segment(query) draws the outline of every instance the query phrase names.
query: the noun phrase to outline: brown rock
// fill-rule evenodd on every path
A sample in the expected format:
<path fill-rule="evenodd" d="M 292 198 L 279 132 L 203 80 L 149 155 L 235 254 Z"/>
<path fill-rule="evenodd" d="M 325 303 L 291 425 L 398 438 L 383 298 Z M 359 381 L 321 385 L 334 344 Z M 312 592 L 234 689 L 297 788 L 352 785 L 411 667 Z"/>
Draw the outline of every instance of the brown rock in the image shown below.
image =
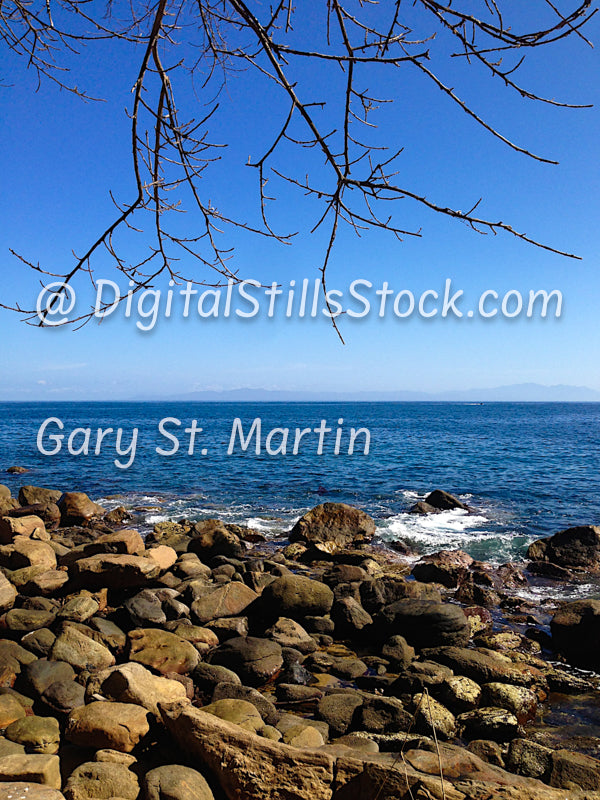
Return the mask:
<path fill-rule="evenodd" d="M 137 800 L 139 793 L 139 785 L 137 777 L 127 766 L 117 763 L 93 761 L 84 763 L 74 769 L 68 779 L 64 791 L 66 800 L 111 800 L 115 798 L 122 800 Z"/>
<path fill-rule="evenodd" d="M 163 674 L 169 673 L 186 674 L 192 671 L 199 662 L 199 651 L 189 642 L 170 632 L 157 629 L 144 628 L 131 631 L 128 635 L 128 653 L 130 661 L 138 662 L 154 669 Z"/>
<path fill-rule="evenodd" d="M 74 579 L 78 584 L 90 589 L 103 588 L 116 589 L 143 586 L 160 574 L 160 567 L 151 560 L 140 556 L 122 554 L 98 554 L 78 560 L 72 567 L 72 572 Z"/>
<path fill-rule="evenodd" d="M 331 545 L 338 549 L 370 541 L 374 536 L 376 527 L 372 518 L 364 512 L 349 505 L 337 503 L 325 503 L 314 508 L 302 517 L 294 526 L 289 536 L 290 542 L 300 542 L 313 545 Z"/>
<path fill-rule="evenodd" d="M 0 781 L 6 781 L 29 782 L 43 785 L 55 789 L 61 789 L 60 763 L 58 756 L 37 754 L 27 755 L 14 754 L 0 758 Z"/>
<path fill-rule="evenodd" d="M 85 524 L 95 517 L 100 516 L 105 513 L 105 509 L 95 503 L 83 492 L 66 492 L 56 501 L 61 513 L 61 524 L 64 526 Z"/>
<path fill-rule="evenodd" d="M 148 800 L 214 800 L 213 793 L 203 776 L 195 770 L 178 764 L 170 764 L 148 771 L 144 777 L 145 795 Z"/>
<path fill-rule="evenodd" d="M 21 506 L 26 506 L 40 504 L 56 504 L 62 495 L 61 491 L 38 487 L 28 485 L 20 488 L 18 495 L 19 502 Z"/>
<path fill-rule="evenodd" d="M 533 561 L 549 562 L 568 569 L 582 569 L 596 571 L 600 570 L 600 526 L 580 526 L 561 531 L 549 537 L 535 541 L 528 547 L 527 557 Z"/>
<path fill-rule="evenodd" d="M 65 733 L 66 738 L 76 746 L 98 749 L 107 748 L 129 753 L 149 731 L 148 712 L 140 706 L 126 703 L 97 701 L 73 710 L 69 716 Z"/>
<path fill-rule="evenodd" d="M 237 581 L 232 582 L 219 586 L 196 599 L 191 606 L 192 613 L 201 625 L 218 618 L 238 616 L 252 603 L 258 598 L 257 594 L 244 584 Z"/>
<path fill-rule="evenodd" d="M 6 516 L 0 517 L 0 544 L 7 545 L 11 544 L 16 536 L 30 537 L 37 531 L 45 531 L 45 526 L 43 521 L 39 516 L 33 515 L 28 515 L 23 517 L 18 517 Z"/>

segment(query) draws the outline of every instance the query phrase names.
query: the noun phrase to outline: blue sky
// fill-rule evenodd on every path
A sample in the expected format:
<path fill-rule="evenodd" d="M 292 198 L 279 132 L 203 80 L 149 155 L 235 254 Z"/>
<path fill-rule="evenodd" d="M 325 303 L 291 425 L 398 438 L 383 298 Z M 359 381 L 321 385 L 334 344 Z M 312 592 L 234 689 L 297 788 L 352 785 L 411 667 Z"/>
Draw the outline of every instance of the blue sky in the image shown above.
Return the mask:
<path fill-rule="evenodd" d="M 162 397 L 196 390 L 246 387 L 301 390 L 447 390 L 529 382 L 600 386 L 600 340 L 597 305 L 600 289 L 598 216 L 600 208 L 598 53 L 574 38 L 544 52 L 533 52 L 521 75 L 533 89 L 571 102 L 594 103 L 594 109 L 565 110 L 521 100 L 477 70 L 461 85 L 467 100 L 511 139 L 561 162 L 558 167 L 538 163 L 510 150 L 482 130 L 412 69 L 398 70 L 393 82 L 383 74 L 377 88 L 394 93 L 395 105 L 386 108 L 380 135 L 394 147 L 405 147 L 400 163 L 403 184 L 439 203 L 466 209 L 482 196 L 481 214 L 507 222 L 537 239 L 582 256 L 574 262 L 503 235 L 479 236 L 464 226 L 401 201 L 398 223 L 422 228 L 422 238 L 407 237 L 401 244 L 380 231 L 357 238 L 347 229 L 339 237 L 327 275 L 330 288 L 346 289 L 352 280 L 362 278 L 419 293 L 427 289 L 442 290 L 447 277 L 472 300 L 485 290 L 560 289 L 565 300 L 561 319 L 386 319 L 340 320 L 346 344 L 342 345 L 327 320 L 264 319 L 160 319 L 153 331 L 141 332 L 119 312 L 76 331 L 70 327 L 43 329 L 27 326 L 13 313 L 0 310 L 0 400 L 48 400 Z M 9 247 L 58 271 L 72 263 L 71 250 L 81 251 L 111 218 L 110 190 L 122 200 L 133 195 L 128 152 L 128 122 L 124 109 L 130 102 L 139 54 L 105 44 L 99 49 L 88 48 L 74 69 L 75 82 L 108 101 L 88 104 L 48 84 L 35 93 L 35 77 L 11 54 L 3 60 L 1 172 L 4 186 L 1 203 L 2 302 L 32 304 L 39 288 L 36 276 L 11 257 Z M 281 119 L 281 109 L 272 91 L 244 74 L 231 81 L 212 138 L 232 141 L 221 168 L 207 178 L 206 191 L 228 213 L 251 219 L 256 212 L 256 174 L 244 165 L 249 155 L 258 156 Z M 240 274 L 266 283 L 317 278 L 324 247 L 323 233 L 309 234 L 315 211 L 299 194 L 283 190 L 274 214 L 281 227 L 301 230 L 290 247 L 240 234 L 232 236 Z M 117 279 L 108 259 L 102 254 L 95 264 L 97 278 Z M 145 246 L 142 234 L 123 245 L 130 257 L 138 257 Z M 306 69 L 314 97 L 318 96 L 320 73 Z M 600 23 L 593 19 L 587 35 L 599 42 Z M 316 16 L 303 34 L 314 35 L 321 24 Z M 448 80 L 464 80 L 460 69 L 452 65 Z M 89 300 L 91 291 L 83 279 L 75 287 Z M 192 228 L 198 223 L 190 213 L 183 221 Z M 155 284 L 166 291 L 166 279 Z"/>

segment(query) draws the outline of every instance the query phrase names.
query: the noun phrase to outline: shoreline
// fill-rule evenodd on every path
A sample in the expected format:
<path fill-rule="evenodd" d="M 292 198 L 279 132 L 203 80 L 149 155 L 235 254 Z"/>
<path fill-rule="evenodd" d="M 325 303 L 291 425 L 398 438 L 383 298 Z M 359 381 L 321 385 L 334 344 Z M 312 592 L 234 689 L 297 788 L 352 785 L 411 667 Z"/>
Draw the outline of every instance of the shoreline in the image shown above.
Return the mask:
<path fill-rule="evenodd" d="M 213 519 L 161 521 L 142 539 L 125 508 L 104 509 L 80 492 L 61 492 L 24 485 L 17 499 L 0 489 L 0 573 L 2 691 L 0 695 L 0 784 L 25 781 L 34 791 L 47 786 L 68 800 L 99 800 L 90 787 L 102 775 L 121 786 L 111 797 L 163 797 L 151 789 L 158 778 L 181 774 L 182 785 L 170 797 L 209 800 L 295 800 L 375 798 L 384 784 L 388 797 L 406 800 L 421 786 L 435 796 L 467 800 L 482 797 L 484 787 L 497 786 L 497 797 L 542 798 L 576 797 L 600 798 L 600 673 L 600 655 L 586 616 L 600 601 L 527 600 L 516 593 L 532 581 L 518 564 L 491 566 L 456 550 L 409 558 L 373 543 L 377 525 L 367 514 L 349 505 L 328 503 L 314 507 L 297 521 L 286 539 L 268 540 L 257 530 Z M 566 582 L 580 568 L 557 563 L 577 552 L 600 562 L 600 529 L 588 528 L 542 540 L 529 547 L 532 569 Z M 427 497 L 433 502 L 461 502 L 441 491 Z"/>

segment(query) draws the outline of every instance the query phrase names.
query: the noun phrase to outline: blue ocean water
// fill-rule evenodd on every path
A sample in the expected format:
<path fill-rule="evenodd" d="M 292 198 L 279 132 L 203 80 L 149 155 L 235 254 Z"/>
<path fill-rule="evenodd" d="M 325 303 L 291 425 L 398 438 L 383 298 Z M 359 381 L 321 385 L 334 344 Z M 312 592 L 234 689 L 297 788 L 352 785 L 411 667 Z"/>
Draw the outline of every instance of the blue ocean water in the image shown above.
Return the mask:
<path fill-rule="evenodd" d="M 347 502 L 363 508 L 376 519 L 381 540 L 405 539 L 425 553 L 444 547 L 461 547 L 476 557 L 499 562 L 522 557 L 529 541 L 576 524 L 600 524 L 600 404 L 452 403 L 4 403 L 0 404 L 0 480 L 15 491 L 25 483 L 60 489 L 84 491 L 107 506 L 148 507 L 135 518 L 142 528 L 164 519 L 213 517 L 248 524 L 274 536 L 282 536 L 305 510 L 324 501 Z M 406 513 L 411 505 L 437 487 L 462 497 L 476 513 L 450 512 L 424 518 Z M 123 446 L 129 444 L 133 427 L 139 430 L 135 459 L 127 470 L 115 467 L 115 433 L 106 436 L 99 454 L 94 453 L 97 428 L 123 428 Z M 231 455 L 226 454 L 235 417 L 241 418 L 246 433 L 255 417 L 262 419 L 263 453 L 256 455 L 253 445 L 244 453 L 238 444 Z M 52 416 L 64 422 L 62 449 L 57 455 L 45 456 L 37 450 L 36 439 L 41 423 Z M 316 428 L 324 418 L 334 431 L 326 437 L 322 455 L 317 454 L 316 436 L 303 438 L 298 455 L 290 454 L 295 428 Z M 291 428 L 288 455 L 267 455 L 263 442 L 270 428 Z M 77 427 L 93 429 L 89 455 L 70 455 L 66 450 L 67 437 Z M 173 443 L 159 434 L 158 423 L 167 416 L 181 421 L 181 427 L 169 426 L 182 443 L 175 456 L 158 455 L 156 448 L 170 449 Z M 371 436 L 370 453 L 363 456 L 359 436 L 354 456 L 347 453 L 349 428 L 368 427 Z M 184 432 L 194 418 L 202 429 L 193 455 L 188 455 L 188 437 Z M 344 419 L 340 455 L 333 454 L 338 419 Z M 15 463 L 31 469 L 23 476 L 5 474 L 4 470 Z M 73 443 L 79 447 L 84 439 L 80 432 Z M 47 433 L 61 433 L 51 425 Z M 43 446 L 53 446 L 47 436 Z M 274 448 L 281 437 L 274 435 Z"/>

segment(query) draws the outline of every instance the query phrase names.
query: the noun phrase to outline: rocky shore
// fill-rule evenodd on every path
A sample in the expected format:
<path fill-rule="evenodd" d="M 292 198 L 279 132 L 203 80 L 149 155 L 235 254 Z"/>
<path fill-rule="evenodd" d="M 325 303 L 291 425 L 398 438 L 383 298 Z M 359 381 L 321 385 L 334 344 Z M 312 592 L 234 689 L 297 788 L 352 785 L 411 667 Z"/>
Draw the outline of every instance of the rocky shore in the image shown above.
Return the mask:
<path fill-rule="evenodd" d="M 257 531 L 215 520 L 160 522 L 144 540 L 123 507 L 107 512 L 83 493 L 23 486 L 15 499 L 7 487 L 0 488 L 0 800 L 106 800 L 110 798 L 160 800 L 491 800 L 600 800 L 600 727 L 583 738 L 544 721 L 555 706 L 600 708 L 600 599 L 553 604 L 518 596 L 531 580 L 576 581 L 600 572 L 600 527 L 574 528 L 530 545 L 526 570 L 514 563 L 496 567 L 475 561 L 463 551 L 444 551 L 416 560 L 390 556 L 372 544 L 376 523 L 358 508 L 326 502 L 304 515 L 281 543 L 266 542 Z M 438 490 L 414 511 L 427 515 L 458 501 Z"/>

